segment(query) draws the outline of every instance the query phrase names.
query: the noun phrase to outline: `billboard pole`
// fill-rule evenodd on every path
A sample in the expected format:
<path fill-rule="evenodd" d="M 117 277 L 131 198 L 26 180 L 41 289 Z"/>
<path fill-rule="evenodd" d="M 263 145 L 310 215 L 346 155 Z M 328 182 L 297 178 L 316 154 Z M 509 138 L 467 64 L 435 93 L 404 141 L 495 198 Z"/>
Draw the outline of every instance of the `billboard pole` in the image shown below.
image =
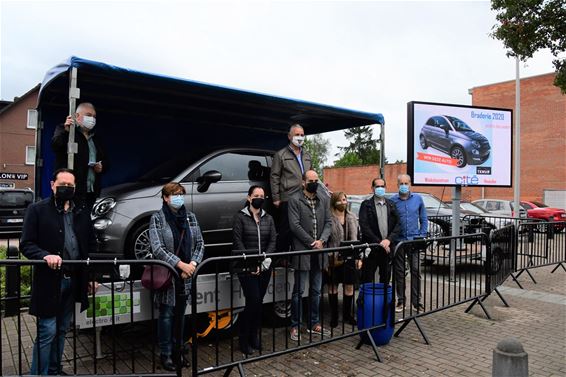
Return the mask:
<path fill-rule="evenodd" d="M 514 144 L 514 206 L 514 217 L 520 217 L 520 173 L 521 169 L 520 152 L 520 81 L 520 59 L 518 55 L 516 58 L 516 81 L 515 86 L 516 90 L 515 99 L 515 121 Z"/>
<path fill-rule="evenodd" d="M 384 171 L 385 159 L 385 139 L 384 135 L 385 129 L 384 124 L 380 124 L 380 140 L 379 138 L 380 146 L 380 172 L 379 177 L 383 179 L 386 177 L 384 177 L 385 173 Z"/>
<path fill-rule="evenodd" d="M 460 235 L 460 206 L 462 189 L 462 185 L 457 185 L 452 188 L 452 223 L 451 236 L 456 237 Z M 450 281 L 455 281 L 456 259 L 456 254 L 457 250 L 461 248 L 461 244 L 455 239 L 451 240 L 449 259 L 450 265 Z"/>

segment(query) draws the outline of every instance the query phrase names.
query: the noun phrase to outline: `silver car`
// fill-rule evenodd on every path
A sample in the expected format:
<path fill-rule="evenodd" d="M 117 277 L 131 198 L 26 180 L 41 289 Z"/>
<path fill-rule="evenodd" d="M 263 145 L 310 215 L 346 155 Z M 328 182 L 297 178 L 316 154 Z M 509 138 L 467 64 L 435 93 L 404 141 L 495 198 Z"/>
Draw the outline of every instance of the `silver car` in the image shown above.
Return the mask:
<path fill-rule="evenodd" d="M 270 196 L 269 179 L 273 151 L 241 148 L 220 150 L 198 159 L 190 161 L 181 159 L 173 160 L 159 166 L 143 176 L 135 182 L 122 184 L 104 189 L 100 198 L 93 207 L 92 214 L 99 244 L 100 257 L 124 257 L 128 259 L 143 259 L 150 255 L 148 228 L 150 215 L 162 207 L 161 189 L 164 184 L 171 181 L 180 182 L 186 189 L 185 202 L 186 208 L 195 213 L 203 233 L 207 257 L 223 255 L 229 252 L 232 241 L 232 220 L 235 213 L 242 208 L 250 185 L 261 185 L 266 191 L 266 195 Z M 270 211 L 269 205 L 272 201 L 266 201 L 267 210 Z"/>

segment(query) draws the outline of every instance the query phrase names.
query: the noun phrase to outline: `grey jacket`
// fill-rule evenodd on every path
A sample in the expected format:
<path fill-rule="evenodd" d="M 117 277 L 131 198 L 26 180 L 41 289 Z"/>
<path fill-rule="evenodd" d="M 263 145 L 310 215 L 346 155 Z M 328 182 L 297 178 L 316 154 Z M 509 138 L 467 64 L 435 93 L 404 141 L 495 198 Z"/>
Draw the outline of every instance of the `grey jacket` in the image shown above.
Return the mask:
<path fill-rule="evenodd" d="M 313 225 L 312 211 L 302 191 L 293 195 L 289 200 L 288 209 L 289 224 L 291 235 L 291 242 L 293 250 L 299 251 L 312 249 L 310 244 L 316 240 L 312 237 Z M 318 196 L 315 208 L 317 223 L 317 239 L 321 240 L 326 244 L 330 236 L 332 228 L 332 223 L 328 199 Z M 310 270 L 310 255 L 303 255 L 291 258 L 291 267 L 295 269 L 306 270 Z M 328 264 L 328 258 L 326 254 L 319 254 L 319 265 L 324 269 Z"/>
<path fill-rule="evenodd" d="M 346 210 L 345 217 L 347 234 L 344 234 L 344 229 L 338 218 L 334 216 L 331 216 L 332 224 L 332 229 L 327 245 L 328 248 L 333 248 L 340 247 L 341 241 L 356 240 L 358 239 L 358 222 L 355 216 Z"/>
<path fill-rule="evenodd" d="M 270 180 L 273 201 L 282 201 L 284 202 L 289 200 L 290 195 L 301 190 L 302 178 L 302 174 L 300 166 L 294 153 L 290 148 L 290 146 L 286 146 L 277 152 L 273 157 Z M 303 147 L 302 152 L 302 160 L 305 172 L 312 169 L 311 156 Z"/>
<path fill-rule="evenodd" d="M 173 234 L 162 210 L 159 210 L 151 216 L 149 227 L 149 235 L 152 252 L 155 259 L 164 261 L 174 267 L 181 259 L 175 255 Z M 198 264 L 202 261 L 204 253 L 204 244 L 200 228 L 194 213 L 187 211 L 187 217 L 191 235 L 191 254 L 190 261 L 194 261 Z M 175 290 L 174 283 L 165 291 L 155 293 L 154 299 L 156 303 L 161 303 L 173 306 L 175 305 Z M 184 279 L 185 291 L 188 300 L 190 300 L 190 289 L 192 278 Z"/>

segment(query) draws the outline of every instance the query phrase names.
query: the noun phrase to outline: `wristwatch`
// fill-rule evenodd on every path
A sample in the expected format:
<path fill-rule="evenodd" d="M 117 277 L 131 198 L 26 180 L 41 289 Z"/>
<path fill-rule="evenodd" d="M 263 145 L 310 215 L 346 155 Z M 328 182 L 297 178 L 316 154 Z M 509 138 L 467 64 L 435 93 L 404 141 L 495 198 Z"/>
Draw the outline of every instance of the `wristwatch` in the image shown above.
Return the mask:
<path fill-rule="evenodd" d="M 197 266 L 197 262 L 193 260 L 194 261 L 189 262 L 192 264 L 196 267 Z"/>

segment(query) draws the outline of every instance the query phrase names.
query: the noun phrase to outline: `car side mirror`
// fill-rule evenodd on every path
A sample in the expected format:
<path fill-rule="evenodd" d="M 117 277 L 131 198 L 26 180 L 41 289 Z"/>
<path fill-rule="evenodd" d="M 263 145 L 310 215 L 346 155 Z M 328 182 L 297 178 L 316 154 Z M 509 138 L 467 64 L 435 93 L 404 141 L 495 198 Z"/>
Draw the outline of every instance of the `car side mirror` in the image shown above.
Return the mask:
<path fill-rule="evenodd" d="M 198 182 L 197 191 L 200 192 L 206 192 L 209 188 L 212 183 L 216 183 L 222 179 L 222 174 L 219 172 L 215 170 L 210 170 L 212 171 L 208 171 L 201 176 L 197 178 L 197 184 Z"/>

